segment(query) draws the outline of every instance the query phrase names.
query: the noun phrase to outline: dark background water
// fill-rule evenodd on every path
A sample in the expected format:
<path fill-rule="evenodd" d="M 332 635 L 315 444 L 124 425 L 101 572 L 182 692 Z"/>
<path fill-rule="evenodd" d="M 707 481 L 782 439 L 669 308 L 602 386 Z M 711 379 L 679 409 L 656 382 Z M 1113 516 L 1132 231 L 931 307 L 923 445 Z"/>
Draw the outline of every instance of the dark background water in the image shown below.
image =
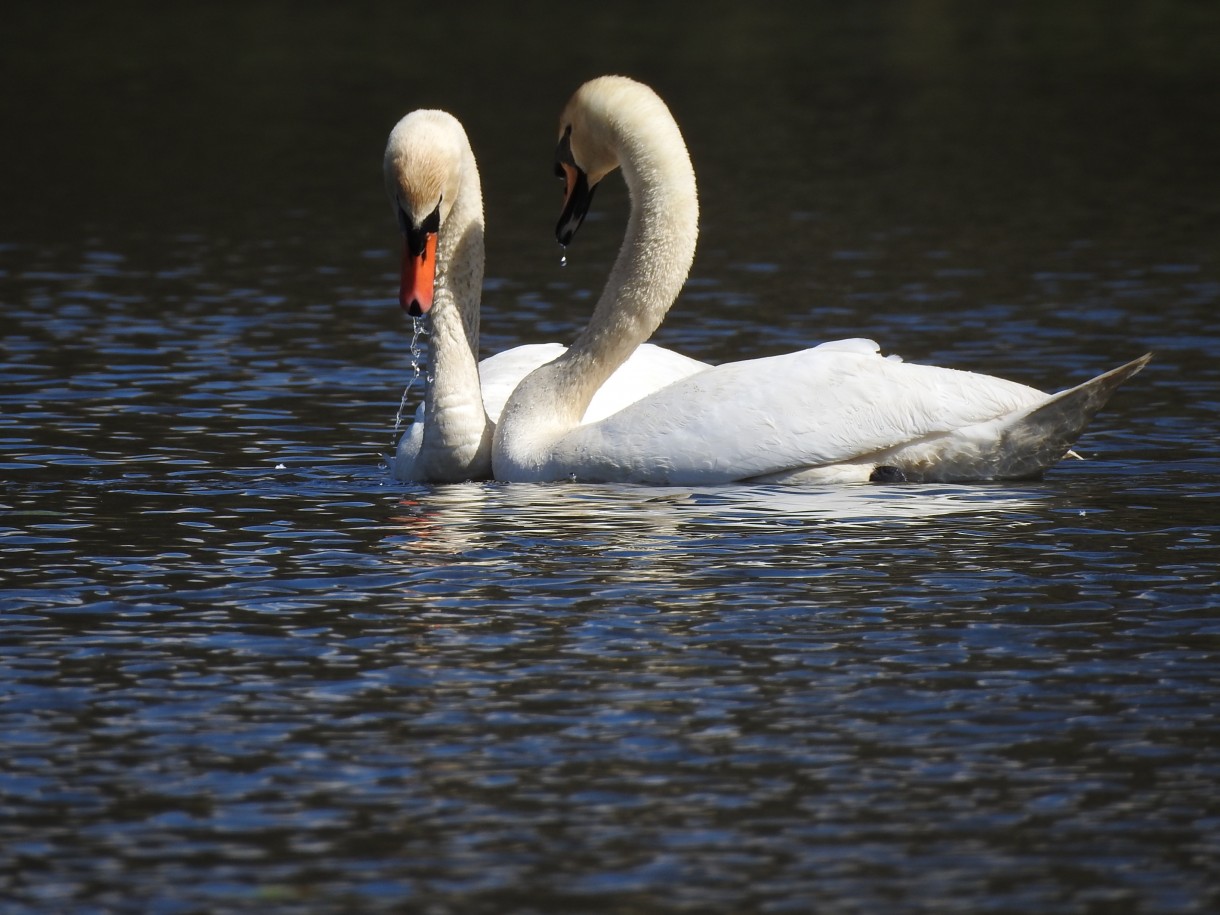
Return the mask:
<path fill-rule="evenodd" d="M 6 4 L 0 39 L 0 735 L 0 910 L 49 912 L 388 911 L 1212 912 L 1220 905 L 1220 598 L 1220 460 L 1220 6 L 1196 2 L 907 3 L 620 4 L 588 10 L 534 4 Z M 704 360 L 745 358 L 862 334 L 905 356 L 1060 389 L 1151 349 L 1156 360 L 1120 392 L 1079 443 L 1084 457 L 1022 486 L 650 489 L 636 487 L 395 485 L 381 461 L 410 369 L 409 325 L 394 304 L 397 236 L 379 179 L 385 135 L 408 109 L 443 106 L 465 121 L 483 173 L 489 231 L 484 350 L 572 336 L 585 320 L 621 234 L 626 194 L 611 180 L 563 270 L 551 232 L 560 200 L 550 169 L 558 109 L 581 80 L 610 71 L 652 83 L 681 122 L 701 182 L 702 237 L 691 281 L 656 339 Z"/>

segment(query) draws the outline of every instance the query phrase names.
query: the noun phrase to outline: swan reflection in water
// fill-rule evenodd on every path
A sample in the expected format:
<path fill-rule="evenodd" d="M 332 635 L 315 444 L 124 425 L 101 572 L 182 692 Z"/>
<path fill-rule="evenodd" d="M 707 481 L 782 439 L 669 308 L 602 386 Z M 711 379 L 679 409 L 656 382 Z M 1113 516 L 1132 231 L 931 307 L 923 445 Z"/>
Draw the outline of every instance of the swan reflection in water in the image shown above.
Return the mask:
<path fill-rule="evenodd" d="M 509 545 L 514 551 L 542 545 L 639 551 L 666 550 L 714 537 L 755 538 L 816 528 L 833 537 L 848 535 L 885 539 L 896 524 L 909 534 L 908 526 L 950 515 L 975 514 L 1019 516 L 1050 495 L 1036 486 L 950 484 L 915 486 L 860 485 L 794 486 L 780 484 L 683 488 L 609 484 L 531 484 L 467 483 L 414 489 L 399 499 L 387 521 L 397 532 L 390 538 L 395 548 L 409 552 L 412 563 L 426 562 L 427 554 L 439 559 Z"/>

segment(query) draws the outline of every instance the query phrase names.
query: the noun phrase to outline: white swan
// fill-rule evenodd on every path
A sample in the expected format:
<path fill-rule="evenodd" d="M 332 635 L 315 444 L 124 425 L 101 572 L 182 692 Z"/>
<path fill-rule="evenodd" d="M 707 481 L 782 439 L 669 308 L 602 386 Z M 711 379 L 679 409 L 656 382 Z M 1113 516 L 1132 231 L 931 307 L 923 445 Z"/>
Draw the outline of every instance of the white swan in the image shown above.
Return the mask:
<path fill-rule="evenodd" d="M 428 315 L 431 321 L 430 364 L 424 399 L 410 428 L 401 437 L 393 463 L 394 477 L 405 481 L 453 482 L 490 478 L 492 429 L 510 392 L 530 371 L 562 354 L 565 348 L 557 343 L 520 346 L 475 364 L 479 335 L 479 309 L 484 263 L 484 230 L 481 188 L 476 162 L 464 129 L 455 117 L 442 111 L 417 110 L 404 117 L 390 133 L 383 164 L 386 188 L 405 239 L 399 302 L 411 315 Z M 594 397 L 584 419 L 593 420 L 615 413 L 634 400 L 707 365 L 660 347 L 644 346 Z"/>
<path fill-rule="evenodd" d="M 561 114 L 557 170 L 567 181 L 567 200 L 556 233 L 566 245 L 582 221 L 593 188 L 613 169 L 620 166 L 633 201 L 626 238 L 589 324 L 564 355 L 532 372 L 512 393 L 494 433 L 493 466 L 496 479 L 511 481 L 566 480 L 696 485 L 752 479 L 833 482 L 866 481 L 870 479 L 964 481 L 1034 477 L 1061 458 L 1115 388 L 1147 363 L 1148 355 L 1056 396 L 995 377 L 883 358 L 871 340 L 844 340 L 789 354 L 716 366 L 677 381 L 598 422 L 578 425 L 585 408 L 602 383 L 660 323 L 686 278 L 695 250 L 698 214 L 694 173 L 681 133 L 664 103 L 647 87 L 623 77 L 602 77 L 580 87 Z"/>

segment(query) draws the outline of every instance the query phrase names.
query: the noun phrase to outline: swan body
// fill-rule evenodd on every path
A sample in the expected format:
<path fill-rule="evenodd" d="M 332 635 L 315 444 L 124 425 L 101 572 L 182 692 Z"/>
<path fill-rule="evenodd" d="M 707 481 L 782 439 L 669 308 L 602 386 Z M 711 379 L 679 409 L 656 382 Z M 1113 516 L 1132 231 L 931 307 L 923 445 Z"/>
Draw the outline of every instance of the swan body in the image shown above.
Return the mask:
<path fill-rule="evenodd" d="M 1145 364 L 1143 359 L 1052 398 L 1028 386 L 985 375 L 882 358 L 874 341 L 848 339 L 788 354 L 717 366 L 680 380 L 602 421 L 578 427 L 555 442 L 539 475 L 545 478 L 700 486 L 741 480 L 816 483 L 869 481 L 879 467 L 894 468 L 899 480 L 953 482 L 1032 477 L 1063 457 L 1100 403 L 1120 383 Z"/>
<path fill-rule="evenodd" d="M 400 480 L 443 483 L 490 478 L 492 431 L 508 396 L 522 378 L 566 350 L 559 343 L 520 346 L 477 363 L 481 290 L 484 267 L 484 225 L 481 186 L 474 154 L 461 123 L 447 112 L 420 109 L 405 116 L 389 135 L 383 165 L 387 192 L 405 239 L 399 300 L 403 309 L 416 316 L 427 315 L 431 323 L 431 361 L 424 397 L 412 425 L 399 441 L 393 463 L 393 475 Z M 600 389 L 586 412 L 590 420 L 604 418 L 639 398 L 707 365 L 658 346 L 644 346 Z"/>
<path fill-rule="evenodd" d="M 707 368 L 707 364 L 662 347 L 644 343 L 596 394 L 582 418 L 581 423 L 594 422 L 615 414 L 647 392 L 656 391 L 680 379 Z M 567 348 L 558 342 L 520 345 L 485 358 L 477 364 L 483 405 L 487 419 L 494 427 L 511 392 L 533 370 L 563 354 Z M 435 422 L 429 426 L 426 401 L 417 408 L 412 424 L 400 439 L 394 461 L 395 477 L 405 481 L 443 482 L 413 475 L 428 430 L 439 428 Z M 489 457 L 479 476 L 464 476 L 463 480 L 491 477 Z M 469 474 L 473 468 L 456 461 L 454 465 Z"/>
<path fill-rule="evenodd" d="M 495 478 L 510 481 L 566 480 L 694 485 L 747 480 L 798 482 L 850 482 L 874 479 L 966 481 L 1035 477 L 1062 457 L 1115 388 L 1147 363 L 1149 355 L 1054 396 L 1001 378 L 882 357 L 872 340 L 843 340 L 788 354 L 709 367 L 674 382 L 598 421 L 579 423 L 598 388 L 658 326 L 684 282 L 694 254 L 698 215 L 694 174 L 684 142 L 668 109 L 652 90 L 624 77 L 601 77 L 580 87 L 561 115 L 557 167 L 567 182 L 567 196 L 556 234 L 565 245 L 580 225 L 596 182 L 620 166 L 633 203 L 624 243 L 588 326 L 565 353 L 533 371 L 513 389 L 492 439 Z"/>

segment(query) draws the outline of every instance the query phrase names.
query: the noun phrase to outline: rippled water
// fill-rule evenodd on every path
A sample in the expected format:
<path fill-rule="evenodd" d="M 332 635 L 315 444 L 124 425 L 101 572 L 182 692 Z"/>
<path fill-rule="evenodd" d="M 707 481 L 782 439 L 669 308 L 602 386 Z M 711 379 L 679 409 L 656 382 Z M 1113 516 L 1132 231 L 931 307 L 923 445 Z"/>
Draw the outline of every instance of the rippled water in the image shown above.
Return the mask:
<path fill-rule="evenodd" d="M 19 5 L 7 64 L 36 88 L 0 106 L 45 147 L 4 147 L 14 204 L 0 213 L 0 891 L 0 910 L 57 912 L 1036 912 L 1205 913 L 1220 907 L 1220 458 L 1219 194 L 1204 142 L 1215 140 L 1220 58 L 1195 54 L 1211 20 L 1190 6 L 1142 4 L 1097 51 L 1087 17 L 1013 19 L 898 2 L 870 15 L 818 8 L 820 56 L 770 26 L 806 21 L 807 7 L 755 26 L 722 8 L 696 23 L 655 11 L 659 38 L 604 21 L 612 41 L 520 65 L 527 92 L 474 105 L 513 49 L 534 48 L 521 22 L 497 19 L 478 65 L 428 98 L 401 52 L 397 15 L 250 5 L 234 20 L 49 16 Z M 484 167 L 491 227 L 484 348 L 570 337 L 582 323 L 620 231 L 624 195 L 608 186 L 566 269 L 548 235 L 558 192 L 547 182 L 553 113 L 580 77 L 620 68 L 654 80 L 684 123 L 701 180 L 705 232 L 693 278 L 658 339 L 701 359 L 738 359 L 863 333 L 908 356 L 1060 389 L 1151 349 L 1156 361 L 1119 392 L 1079 444 L 1083 456 L 1023 485 L 806 487 L 408 486 L 392 482 L 383 462 L 410 363 L 410 324 L 394 305 L 396 229 L 379 195 L 380 143 L 407 107 L 460 103 Z M 494 146 L 495 130 L 517 117 L 527 139 Z M 96 159 L 61 140 L 88 123 Z M 231 68 L 216 74 L 212 48 L 232 39 Z M 155 155 L 130 158 L 145 135 L 170 144 Z"/>

